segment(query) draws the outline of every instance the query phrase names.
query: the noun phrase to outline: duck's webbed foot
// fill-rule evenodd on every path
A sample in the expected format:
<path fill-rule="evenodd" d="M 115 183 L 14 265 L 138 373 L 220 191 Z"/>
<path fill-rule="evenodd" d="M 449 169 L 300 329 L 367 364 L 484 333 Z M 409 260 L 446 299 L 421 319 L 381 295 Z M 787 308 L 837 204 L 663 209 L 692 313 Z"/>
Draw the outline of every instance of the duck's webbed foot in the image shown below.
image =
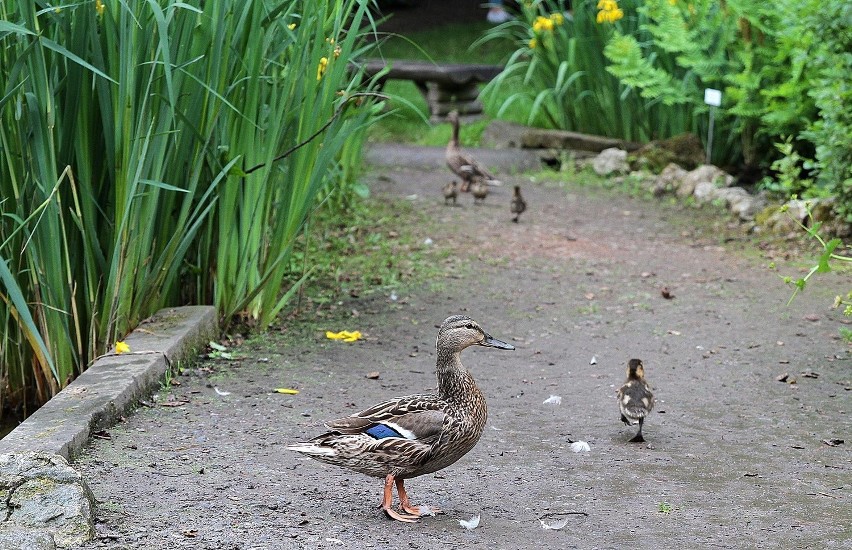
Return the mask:
<path fill-rule="evenodd" d="M 424 506 L 412 506 L 404 486 L 404 480 L 400 479 L 396 479 L 395 481 L 400 501 L 400 506 L 402 510 L 410 514 L 420 517 L 423 515 L 435 515 L 443 512 L 438 507 Z"/>
<path fill-rule="evenodd" d="M 395 481 L 400 485 L 402 480 L 396 480 L 395 479 L 393 475 L 387 475 L 385 479 L 383 498 L 380 506 L 387 516 L 398 521 L 411 523 L 418 522 L 420 517 L 419 513 L 401 513 L 394 510 L 392 506 L 393 502 L 393 487 Z M 405 509 L 404 504 L 402 509 L 406 512 L 411 512 Z M 399 499 L 402 501 L 402 494 Z"/>

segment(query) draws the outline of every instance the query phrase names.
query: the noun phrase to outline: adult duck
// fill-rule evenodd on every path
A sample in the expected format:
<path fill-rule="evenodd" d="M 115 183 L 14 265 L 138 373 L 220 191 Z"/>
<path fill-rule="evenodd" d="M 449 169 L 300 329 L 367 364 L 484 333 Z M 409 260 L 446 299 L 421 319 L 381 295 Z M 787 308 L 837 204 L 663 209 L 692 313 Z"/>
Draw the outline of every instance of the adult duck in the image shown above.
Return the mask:
<path fill-rule="evenodd" d="M 390 518 L 405 522 L 416 522 L 426 510 L 411 504 L 404 487 L 404 480 L 438 471 L 454 463 L 474 447 L 483 432 L 487 414 L 486 401 L 471 375 L 461 363 L 460 352 L 473 345 L 513 350 L 514 346 L 490 336 L 471 317 L 456 315 L 445 319 L 438 332 L 436 369 L 438 386 L 434 393 L 417 394 L 394 398 L 377 404 L 358 413 L 325 423 L 329 431 L 306 442 L 293 445 L 289 448 L 321 461 L 344 467 L 374 477 L 385 478 L 381 507 Z M 393 489 L 396 485 L 401 511 L 393 510 Z M 440 511 L 430 507 L 432 513 Z"/>

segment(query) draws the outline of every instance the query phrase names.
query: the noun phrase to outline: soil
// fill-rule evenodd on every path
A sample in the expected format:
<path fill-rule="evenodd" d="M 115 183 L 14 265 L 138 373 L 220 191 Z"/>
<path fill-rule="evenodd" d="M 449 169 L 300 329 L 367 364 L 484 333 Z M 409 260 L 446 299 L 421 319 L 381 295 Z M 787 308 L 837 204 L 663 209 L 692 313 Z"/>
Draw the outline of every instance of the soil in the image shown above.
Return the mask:
<path fill-rule="evenodd" d="M 449 177 L 444 170 L 380 168 L 370 176 L 379 199 L 411 201 L 434 221 L 422 230 L 436 248 L 447 251 L 448 276 L 406 291 L 341 302 L 336 321 L 286 325 L 231 350 L 237 360 L 209 359 L 176 379 L 180 384 L 109 431 L 109 439 L 97 439 L 77 462 L 97 498 L 98 538 L 86 548 L 293 549 L 297 548 L 483 549 L 560 548 L 849 548 L 852 541 L 852 362 L 849 345 L 837 337 L 842 315 L 830 308 L 836 288 L 848 285 L 848 277 L 820 277 L 788 308 L 789 290 L 748 245 L 727 243 L 695 221 L 694 211 L 576 185 L 549 185 L 512 175 L 479 206 L 465 193 L 458 207 L 444 206 L 439 190 Z M 284 447 L 323 432 L 322 421 L 353 413 L 385 398 L 433 389 L 436 325 L 457 312 L 473 316 L 490 334 L 515 344 L 516 352 L 472 347 L 461 356 L 489 401 L 489 422 L 477 447 L 444 471 L 407 481 L 412 501 L 440 507 L 445 513 L 410 525 L 389 520 L 378 510 L 382 481 L 308 459 Z M 615 396 L 629 358 L 642 358 L 658 403 L 645 425 L 646 444 L 628 443 L 636 431 L 621 424 Z M 521 184 L 530 208 L 517 225 L 510 221 L 509 198 L 513 183 Z M 350 344 L 325 339 L 324 330 L 360 330 L 366 338 Z M 590 452 L 572 453 L 571 441 L 588 441 Z M 473 531 L 459 525 L 475 515 L 482 520 Z M 281 386 L 300 390 L 298 396 L 272 392 Z M 162 406 L 170 398 L 188 401 L 180 406 Z M 553 395 L 561 396 L 561 404 L 543 403 Z"/>

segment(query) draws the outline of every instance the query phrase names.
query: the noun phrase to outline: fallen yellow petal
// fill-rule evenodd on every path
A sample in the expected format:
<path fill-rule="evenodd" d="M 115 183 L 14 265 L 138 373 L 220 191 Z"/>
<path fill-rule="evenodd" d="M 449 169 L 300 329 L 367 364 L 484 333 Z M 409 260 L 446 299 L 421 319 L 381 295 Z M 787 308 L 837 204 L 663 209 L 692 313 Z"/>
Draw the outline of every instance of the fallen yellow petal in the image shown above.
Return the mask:
<path fill-rule="evenodd" d="M 274 391 L 278 393 L 291 395 L 295 395 L 299 393 L 299 390 L 288 388 L 278 388 L 274 390 Z"/>
<path fill-rule="evenodd" d="M 326 338 L 336 340 L 341 340 L 345 342 L 354 342 L 362 338 L 362 334 L 358 331 L 344 331 L 346 330 L 335 333 L 330 331 L 326 331 Z"/>
<path fill-rule="evenodd" d="M 130 347 L 125 342 L 121 341 L 117 341 L 115 344 L 115 351 L 118 355 L 119 354 L 130 352 Z"/>

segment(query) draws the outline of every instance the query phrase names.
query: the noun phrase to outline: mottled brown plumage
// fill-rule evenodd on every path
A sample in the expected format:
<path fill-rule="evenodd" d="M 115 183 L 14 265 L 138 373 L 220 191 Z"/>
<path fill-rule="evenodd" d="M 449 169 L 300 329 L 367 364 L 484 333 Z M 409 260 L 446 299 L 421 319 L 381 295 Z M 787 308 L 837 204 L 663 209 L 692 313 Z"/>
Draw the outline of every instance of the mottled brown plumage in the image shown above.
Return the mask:
<path fill-rule="evenodd" d="M 488 186 L 481 178 L 477 178 L 473 180 L 470 188 L 470 192 L 474 198 L 474 204 L 480 203 L 484 202 L 484 201 L 487 196 L 489 191 Z"/>
<path fill-rule="evenodd" d="M 467 192 L 474 179 L 481 179 L 488 185 L 501 185 L 501 182 L 494 177 L 485 167 L 469 154 L 465 154 L 460 148 L 459 139 L 459 116 L 457 111 L 453 111 L 447 115 L 447 119 L 452 125 L 452 136 L 447 146 L 445 154 L 447 164 L 451 171 L 462 178 L 462 182 L 461 191 Z"/>
<path fill-rule="evenodd" d="M 457 204 L 458 188 L 458 182 L 454 180 L 446 185 L 442 189 L 445 200 L 445 205 L 449 204 L 448 202 L 451 198 L 454 206 Z"/>
<path fill-rule="evenodd" d="M 526 210 L 527 205 L 521 194 L 519 184 L 514 186 L 513 196 L 510 203 L 510 209 L 511 213 L 515 215 L 512 221 L 518 224 L 520 214 Z"/>
<path fill-rule="evenodd" d="M 629 442 L 644 442 L 642 431 L 644 420 L 654 407 L 654 397 L 650 386 L 645 379 L 643 362 L 638 359 L 631 359 L 628 364 L 626 381 L 619 389 L 617 393 L 622 422 L 628 425 L 639 424 L 639 431 Z"/>
<path fill-rule="evenodd" d="M 409 503 L 403 482 L 407 479 L 434 472 L 451 465 L 473 448 L 481 436 L 486 421 L 487 411 L 485 400 L 473 378 L 460 361 L 460 351 L 472 345 L 511 349 L 515 347 L 489 336 L 475 321 L 466 316 L 456 315 L 445 320 L 439 330 L 436 344 L 437 354 L 436 366 L 437 388 L 435 393 L 417 394 L 387 400 L 355 414 L 325 423 L 331 431 L 305 442 L 288 447 L 321 461 L 345 467 L 370 476 L 386 478 L 382 506 L 388 516 L 401 521 L 416 522 L 422 511 Z M 392 509 L 392 489 L 395 484 L 398 490 L 402 513 Z"/>

